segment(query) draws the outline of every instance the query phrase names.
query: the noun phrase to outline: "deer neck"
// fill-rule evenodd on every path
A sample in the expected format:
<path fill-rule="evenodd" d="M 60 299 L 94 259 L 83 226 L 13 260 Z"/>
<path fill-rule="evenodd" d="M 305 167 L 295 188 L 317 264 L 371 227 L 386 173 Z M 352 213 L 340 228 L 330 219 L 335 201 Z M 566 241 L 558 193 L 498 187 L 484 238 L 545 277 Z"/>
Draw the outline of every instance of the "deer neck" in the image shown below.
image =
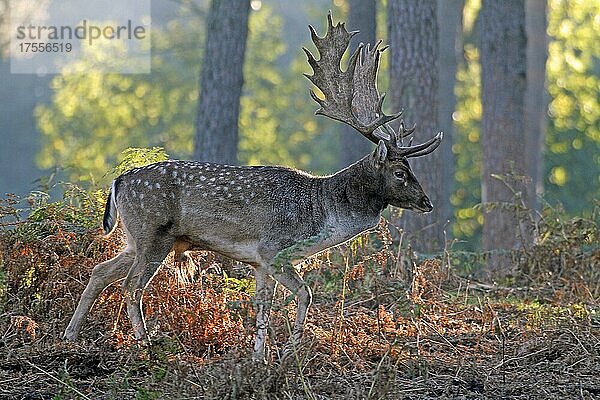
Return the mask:
<path fill-rule="evenodd" d="M 382 212 L 388 205 L 387 200 L 380 195 L 382 183 L 380 175 L 370 165 L 369 155 L 327 178 L 324 187 L 329 203 L 327 208 L 331 216 L 339 220 L 352 220 L 365 229 L 370 228 L 378 222 Z"/>

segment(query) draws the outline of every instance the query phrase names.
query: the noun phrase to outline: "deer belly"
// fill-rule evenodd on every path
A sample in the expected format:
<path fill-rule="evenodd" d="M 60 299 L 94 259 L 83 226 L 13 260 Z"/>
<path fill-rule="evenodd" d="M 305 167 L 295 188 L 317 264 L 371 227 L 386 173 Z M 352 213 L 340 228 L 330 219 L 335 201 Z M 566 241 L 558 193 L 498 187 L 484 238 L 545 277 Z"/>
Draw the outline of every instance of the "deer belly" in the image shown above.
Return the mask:
<path fill-rule="evenodd" d="M 218 237 L 206 237 L 201 240 L 196 240 L 186 237 L 184 241 L 177 240 L 175 248 L 176 252 L 183 249 L 188 250 L 205 250 L 212 251 L 241 262 L 250 264 L 254 264 L 258 263 L 260 259 L 257 251 L 258 245 L 258 240 L 252 240 L 236 241 L 231 239 Z"/>

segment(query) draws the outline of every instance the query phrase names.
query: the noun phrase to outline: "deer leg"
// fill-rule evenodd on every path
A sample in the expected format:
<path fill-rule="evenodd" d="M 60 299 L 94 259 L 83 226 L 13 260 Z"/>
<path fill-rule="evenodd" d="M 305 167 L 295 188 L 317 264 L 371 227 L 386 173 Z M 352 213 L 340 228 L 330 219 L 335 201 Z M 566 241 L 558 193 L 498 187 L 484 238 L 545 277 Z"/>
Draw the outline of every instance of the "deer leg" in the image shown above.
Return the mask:
<path fill-rule="evenodd" d="M 89 312 L 96 299 L 105 288 L 113 282 L 126 276 L 127 272 L 133 263 L 135 256 L 135 251 L 131 248 L 127 247 L 126 249 L 115 257 L 109 260 L 95 266 L 88 283 L 82 294 L 77 307 L 63 335 L 63 340 L 72 341 L 76 339 L 84 319 Z"/>
<path fill-rule="evenodd" d="M 262 267 L 258 267 L 255 269 L 256 291 L 255 299 L 256 309 L 256 327 L 257 329 L 254 348 L 253 359 L 254 361 L 263 362 L 265 359 L 265 343 L 267 338 L 269 319 L 275 287 L 275 282 L 266 272 Z"/>
<path fill-rule="evenodd" d="M 304 329 L 304 325 L 308 310 L 312 301 L 312 293 L 309 287 L 293 268 L 291 266 L 280 269 L 283 272 L 273 274 L 274 279 L 284 286 L 294 294 L 297 300 L 297 309 L 295 323 L 294 323 L 290 338 L 284 352 L 284 356 L 290 349 L 294 349 L 300 342 Z"/>
<path fill-rule="evenodd" d="M 133 264 L 123 284 L 123 290 L 127 306 L 127 311 L 137 340 L 147 340 L 145 319 L 142 310 L 142 297 L 143 291 L 158 270 L 164 259 L 170 251 L 173 245 L 174 239 L 169 237 L 163 237 L 150 244 L 149 246 L 143 246 L 144 251 L 138 251 Z"/>

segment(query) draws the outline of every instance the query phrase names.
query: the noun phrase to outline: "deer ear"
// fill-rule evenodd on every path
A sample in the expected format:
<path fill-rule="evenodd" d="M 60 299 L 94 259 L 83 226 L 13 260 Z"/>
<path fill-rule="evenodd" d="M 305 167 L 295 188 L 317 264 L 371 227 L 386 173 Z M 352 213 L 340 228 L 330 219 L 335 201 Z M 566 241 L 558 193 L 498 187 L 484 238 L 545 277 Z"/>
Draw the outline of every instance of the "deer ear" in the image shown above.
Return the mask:
<path fill-rule="evenodd" d="M 378 144 L 372 155 L 375 166 L 379 167 L 379 166 L 383 165 L 385 161 L 387 156 L 388 150 L 383 140 L 379 140 Z"/>

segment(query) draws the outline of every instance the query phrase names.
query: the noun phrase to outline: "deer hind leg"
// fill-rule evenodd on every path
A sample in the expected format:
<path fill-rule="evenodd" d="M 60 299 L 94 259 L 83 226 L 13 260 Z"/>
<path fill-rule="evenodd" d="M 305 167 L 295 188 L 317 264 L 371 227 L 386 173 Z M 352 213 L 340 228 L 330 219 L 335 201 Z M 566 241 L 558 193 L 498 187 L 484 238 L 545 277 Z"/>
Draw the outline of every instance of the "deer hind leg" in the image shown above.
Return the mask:
<path fill-rule="evenodd" d="M 62 337 L 68 341 L 75 341 L 85 317 L 89 312 L 96 299 L 105 288 L 112 283 L 125 277 L 127 273 L 134 261 L 135 256 L 135 252 L 132 248 L 128 247 L 115 257 L 109 260 L 95 266 L 88 283 L 81 297 L 77 307 Z"/>
<path fill-rule="evenodd" d="M 175 240 L 173 237 L 162 237 L 156 239 L 152 242 L 137 247 L 138 249 L 133 265 L 129 271 L 123 285 L 123 291 L 127 306 L 127 311 L 137 340 L 146 340 L 147 338 L 145 321 L 142 310 L 142 295 L 144 290 L 158 270 L 164 259 L 170 251 Z"/>
<path fill-rule="evenodd" d="M 254 348 L 253 359 L 255 361 L 263 362 L 265 359 L 265 345 L 268 333 L 269 320 L 275 286 L 275 282 L 267 273 L 263 267 L 256 267 L 255 271 L 256 287 L 255 303 L 256 307 L 256 327 L 257 329 Z"/>

